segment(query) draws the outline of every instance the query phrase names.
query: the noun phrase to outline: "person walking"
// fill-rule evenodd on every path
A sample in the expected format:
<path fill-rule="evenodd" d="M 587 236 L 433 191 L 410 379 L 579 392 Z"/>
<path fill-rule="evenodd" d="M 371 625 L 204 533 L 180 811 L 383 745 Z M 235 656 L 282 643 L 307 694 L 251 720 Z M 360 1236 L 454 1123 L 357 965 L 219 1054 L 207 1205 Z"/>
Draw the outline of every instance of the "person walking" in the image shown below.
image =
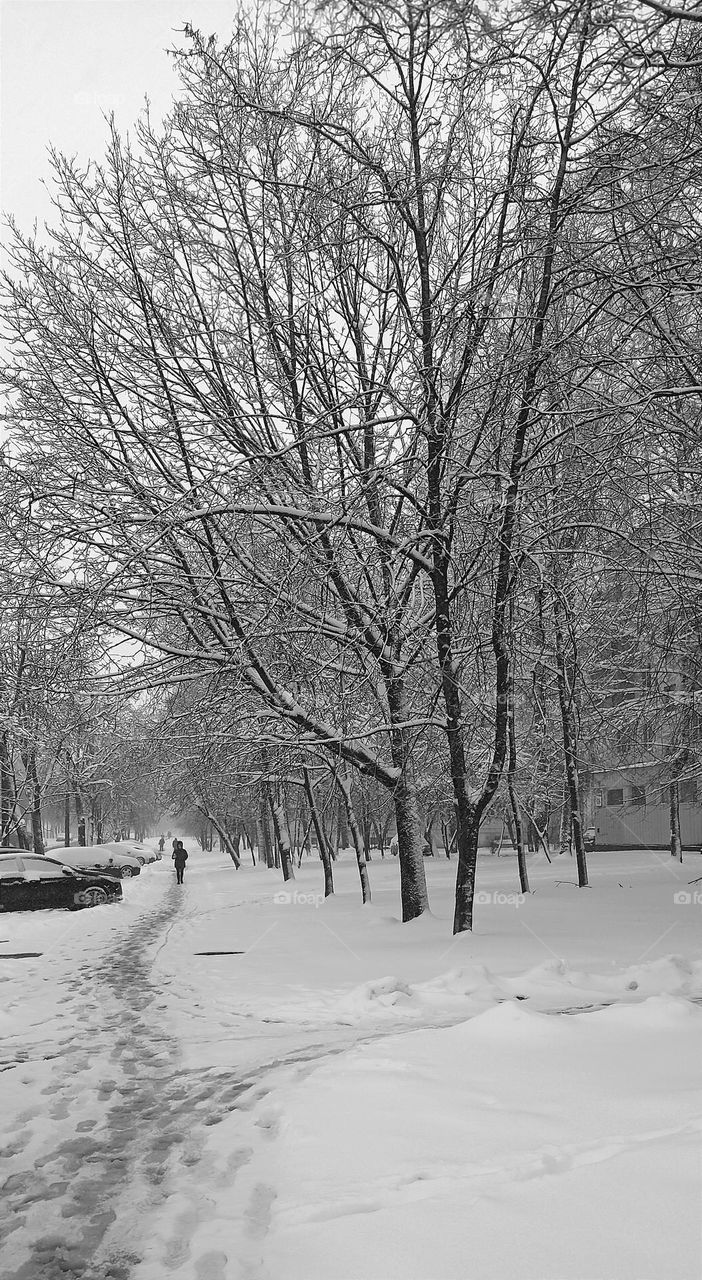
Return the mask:
<path fill-rule="evenodd" d="M 159 838 L 158 846 L 159 852 L 163 852 L 164 847 L 165 843 L 165 838 L 163 834 Z"/>
<path fill-rule="evenodd" d="M 188 855 L 181 841 L 175 841 L 174 851 L 172 855 L 172 859 L 175 864 L 177 879 L 177 884 L 183 884 L 184 880 L 184 875 L 185 865 L 188 859 Z"/>

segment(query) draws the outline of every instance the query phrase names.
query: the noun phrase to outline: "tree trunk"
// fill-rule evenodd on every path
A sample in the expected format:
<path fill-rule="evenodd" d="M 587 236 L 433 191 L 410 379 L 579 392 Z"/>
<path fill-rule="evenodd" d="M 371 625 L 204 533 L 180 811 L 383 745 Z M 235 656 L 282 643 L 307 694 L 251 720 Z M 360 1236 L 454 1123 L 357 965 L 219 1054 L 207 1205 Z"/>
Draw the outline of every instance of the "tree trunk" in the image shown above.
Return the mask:
<path fill-rule="evenodd" d="M 545 812 L 545 816 L 544 831 L 541 830 L 533 813 L 529 813 L 529 821 L 535 843 L 535 848 L 541 847 L 549 864 L 551 863 L 550 853 L 548 840 L 549 834 L 550 806 Z"/>
<path fill-rule="evenodd" d="M 456 897 L 453 930 L 454 934 L 472 929 L 472 919 L 479 836 L 482 814 L 470 809 L 467 821 L 463 822 L 463 833 L 458 842 L 458 855 L 459 859 L 456 882 Z"/>
<path fill-rule="evenodd" d="M 376 820 L 374 827 L 376 837 L 377 845 L 380 851 L 381 857 L 384 859 L 386 849 L 388 841 L 388 829 L 390 820 L 386 817 L 385 821 Z"/>
<path fill-rule="evenodd" d="M 679 781 L 675 779 L 669 784 L 670 837 L 670 855 L 682 863 L 683 859 L 683 850 L 681 838 L 679 807 Z"/>
<path fill-rule="evenodd" d="M 5 730 L 0 736 L 0 841 L 3 848 L 11 846 L 10 831 L 14 806 L 14 789 L 12 783 L 12 774 L 9 741 L 9 733 Z"/>
<path fill-rule="evenodd" d="M 392 762 L 401 774 L 393 793 L 399 853 L 402 920 L 406 922 L 419 916 L 429 908 L 416 789 L 411 770 L 412 739 L 401 725 L 409 718 L 404 687 L 401 681 L 386 672 L 386 689 L 391 722 L 390 737 Z"/>
<path fill-rule="evenodd" d="M 297 846 L 297 860 L 298 870 L 302 865 L 302 859 L 306 852 L 309 857 L 310 849 L 310 831 L 313 825 L 310 817 L 300 842 Z"/>
<path fill-rule="evenodd" d="M 456 829 L 458 861 L 455 892 L 454 933 L 471 930 L 479 827 L 473 830 L 473 813 L 467 786 L 467 766 L 463 733 L 461 699 L 452 639 L 447 571 L 443 561 L 448 561 L 448 552 L 434 550 L 435 567 L 433 583 L 436 606 L 436 640 L 446 716 L 446 731 L 457 824 Z M 438 498 L 434 504 L 439 519 L 440 505 Z M 430 473 L 438 467 L 438 462 L 430 466 Z"/>
<path fill-rule="evenodd" d="M 514 784 L 514 779 L 516 771 L 516 740 L 514 722 L 514 707 L 512 703 L 509 724 L 509 755 L 507 777 L 508 792 L 514 830 L 514 839 L 517 852 L 518 866 L 521 893 L 526 894 L 530 892 L 523 831 L 520 808 Z"/>
<path fill-rule="evenodd" d="M 270 811 L 267 796 L 266 785 L 262 783 L 260 797 L 260 811 L 258 822 L 264 858 L 267 867 L 272 870 L 275 866 L 275 856 L 271 826 Z"/>
<path fill-rule="evenodd" d="M 442 835 L 444 843 L 445 856 L 447 860 L 450 860 L 452 851 L 455 849 L 457 842 L 457 832 L 455 818 L 452 831 L 451 826 L 451 821 L 442 817 L 441 822 Z"/>
<path fill-rule="evenodd" d="M 402 911 L 403 923 L 416 918 L 429 908 L 416 790 L 413 782 L 409 782 L 404 776 L 395 790 L 394 801 L 397 831 Z"/>
<path fill-rule="evenodd" d="M 424 831 L 424 835 L 425 845 L 428 846 L 432 858 L 436 857 L 436 851 L 434 834 L 435 812 L 431 812 L 428 816 Z"/>
<path fill-rule="evenodd" d="M 210 839 L 209 844 L 211 850 L 212 840 L 211 834 L 212 830 L 216 830 L 218 834 L 223 848 L 228 854 L 233 862 L 237 870 L 240 868 L 240 860 L 238 852 L 232 839 L 229 835 L 224 826 L 213 813 L 203 808 L 202 811 L 205 815 L 210 828 Z"/>
<path fill-rule="evenodd" d="M 71 798 L 69 777 L 67 777 L 64 795 L 63 836 L 64 847 L 69 848 L 71 841 L 71 827 L 70 804 Z"/>
<path fill-rule="evenodd" d="M 27 765 L 27 774 L 31 787 L 32 802 L 31 817 L 32 839 L 35 854 L 44 855 L 46 850 L 43 836 L 41 806 L 42 794 L 37 772 L 36 759 L 36 749 L 32 748 L 29 754 Z"/>
<path fill-rule="evenodd" d="M 273 795 L 272 790 L 269 790 L 269 804 L 276 838 L 279 850 L 284 882 L 294 878 L 294 863 L 287 815 L 279 794 Z"/>
<path fill-rule="evenodd" d="M 74 798 L 74 803 L 77 821 L 77 831 L 78 847 L 86 847 L 86 822 L 83 798 L 79 784 L 74 779 L 72 782 Z"/>
<path fill-rule="evenodd" d="M 325 838 L 327 847 L 332 863 L 337 860 L 337 854 L 338 850 L 335 844 L 329 829 L 334 827 L 334 819 L 332 814 L 328 825 L 325 821 L 323 814 L 319 814 L 321 828 Z M 338 834 L 338 825 L 337 827 L 337 836 Z"/>
<path fill-rule="evenodd" d="M 577 738 L 573 714 L 572 699 L 572 686 L 569 682 L 566 670 L 565 648 L 562 624 L 562 606 L 556 588 L 554 601 L 557 682 L 562 724 L 565 766 L 573 842 L 575 846 L 579 887 L 588 887 L 587 865 L 583 834 L 583 827 L 580 806 L 579 783 L 576 752 L 576 742 Z"/>
<path fill-rule="evenodd" d="M 324 832 L 317 809 L 308 769 L 304 765 L 303 770 L 304 785 L 312 820 L 317 838 L 321 861 L 323 865 L 324 881 L 324 892 L 325 898 L 333 894 L 334 890 L 332 864 Z"/>
<path fill-rule="evenodd" d="M 293 858 L 293 863 L 297 859 L 298 870 L 301 866 L 306 834 L 303 834 L 303 816 L 300 804 L 296 805 L 291 834 L 291 847 Z"/>
<path fill-rule="evenodd" d="M 371 903 L 371 893 L 360 828 L 356 819 L 351 797 L 351 779 L 345 767 L 343 773 L 337 768 L 335 775 L 344 803 L 346 817 L 356 855 L 362 894 L 363 905 Z"/>
<path fill-rule="evenodd" d="M 560 856 L 566 853 L 572 856 L 572 832 L 571 815 L 570 792 L 567 777 L 564 770 L 563 785 L 563 795 L 560 813 L 558 837 Z"/>
<path fill-rule="evenodd" d="M 268 853 L 266 845 L 266 835 L 263 822 L 260 813 L 256 819 L 256 841 L 258 852 L 259 861 L 262 861 L 267 867 L 270 865 L 268 859 Z"/>
<path fill-rule="evenodd" d="M 348 824 L 344 804 L 342 800 L 338 805 L 337 814 L 337 844 L 339 848 L 347 848 L 350 842 Z"/>

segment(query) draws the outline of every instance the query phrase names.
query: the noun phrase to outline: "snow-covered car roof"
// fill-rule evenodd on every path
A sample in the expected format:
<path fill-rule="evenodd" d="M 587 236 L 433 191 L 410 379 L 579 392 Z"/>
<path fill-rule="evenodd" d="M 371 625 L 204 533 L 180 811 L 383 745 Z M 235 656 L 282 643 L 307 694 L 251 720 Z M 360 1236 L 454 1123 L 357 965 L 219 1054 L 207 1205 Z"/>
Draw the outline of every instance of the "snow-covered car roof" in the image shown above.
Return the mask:
<path fill-rule="evenodd" d="M 84 862 L 87 858 L 91 865 L 113 863 L 117 862 L 136 866 L 140 866 L 138 858 L 126 851 L 116 854 L 113 847 L 105 845 L 97 846 L 66 846 L 47 850 L 47 856 L 65 861 L 69 866 L 74 861 Z"/>

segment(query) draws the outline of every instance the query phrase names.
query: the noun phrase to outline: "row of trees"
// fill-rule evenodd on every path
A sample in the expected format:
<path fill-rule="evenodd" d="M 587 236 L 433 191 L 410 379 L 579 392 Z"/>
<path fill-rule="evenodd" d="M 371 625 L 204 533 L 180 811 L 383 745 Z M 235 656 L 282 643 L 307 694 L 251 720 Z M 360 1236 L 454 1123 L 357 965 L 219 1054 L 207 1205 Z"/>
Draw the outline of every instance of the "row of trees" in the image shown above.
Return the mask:
<path fill-rule="evenodd" d="M 44 585 L 45 566 L 33 565 L 31 556 L 9 536 L 7 526 L 3 531 L 3 612 L 0 621 L 0 694 L 3 702 L 0 741 L 0 846 L 30 845 L 43 854 L 47 836 L 60 844 L 99 842 L 115 834 L 144 832 L 152 819 L 157 800 L 156 779 L 143 770 L 143 742 L 148 729 L 143 713 L 120 696 L 105 696 L 106 660 L 97 634 L 93 633 L 88 620 Z"/>
<path fill-rule="evenodd" d="M 456 0 L 338 1 L 300 20 L 239 28 L 226 45 L 186 28 L 177 105 L 163 126 L 143 117 L 130 144 L 112 130 L 105 160 L 86 165 L 54 155 L 56 224 L 46 236 L 13 231 L 3 305 L 5 344 L 7 535 L 52 609 L 79 619 L 80 643 L 120 644 L 92 666 L 96 680 L 176 711 L 183 729 L 173 743 L 188 792 L 208 820 L 223 825 L 225 773 L 262 784 L 286 874 L 292 871 L 281 786 L 302 788 L 313 823 L 313 776 L 330 777 L 352 831 L 367 782 L 394 812 L 404 920 L 427 908 L 423 853 L 428 814 L 454 822 L 458 866 L 454 930 L 470 929 L 480 824 L 502 795 L 518 844 L 524 829 L 542 836 L 555 789 L 563 786 L 581 885 L 587 883 L 578 772 L 589 739 L 609 740 L 618 714 L 603 653 L 624 632 L 637 673 L 650 667 L 649 629 L 667 668 L 678 668 L 681 633 L 692 668 L 698 651 L 699 243 L 700 48 L 696 25 L 636 3 L 520 3 L 489 19 L 478 6 Z M 691 713 L 675 758 L 695 760 Z M 191 737 L 205 749 L 182 753 Z"/>

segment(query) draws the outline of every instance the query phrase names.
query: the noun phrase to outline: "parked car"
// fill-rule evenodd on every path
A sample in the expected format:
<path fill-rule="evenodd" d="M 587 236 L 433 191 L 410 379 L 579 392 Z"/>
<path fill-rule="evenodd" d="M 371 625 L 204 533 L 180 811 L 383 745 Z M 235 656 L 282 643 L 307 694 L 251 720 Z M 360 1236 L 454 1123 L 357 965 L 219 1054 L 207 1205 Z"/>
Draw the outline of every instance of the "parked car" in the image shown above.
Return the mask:
<path fill-rule="evenodd" d="M 32 854 L 20 849 L 10 849 L 0 853 L 0 912 L 57 908 L 78 909 L 122 900 L 122 887 L 115 879 L 96 873 L 74 869 L 54 858 Z"/>
<path fill-rule="evenodd" d="M 95 870 L 113 877 L 127 878 L 141 874 L 141 866 L 138 859 L 125 851 L 116 855 L 112 847 L 104 845 L 99 846 L 76 846 L 53 848 L 49 851 L 51 857 L 57 858 L 67 865 L 81 869 Z"/>
<path fill-rule="evenodd" d="M 100 848 L 108 851 L 113 858 L 125 856 L 136 860 L 140 866 L 145 866 L 147 859 L 144 854 L 131 844 L 127 842 L 108 842 Z"/>
<path fill-rule="evenodd" d="M 159 850 L 143 842 L 139 842 L 127 840 L 126 846 L 138 856 L 143 856 L 148 864 L 161 859 L 161 854 Z"/>
<path fill-rule="evenodd" d="M 160 855 L 148 846 L 140 842 L 128 840 L 108 842 L 104 847 L 109 849 L 115 854 L 120 855 L 125 852 L 130 856 L 135 857 L 141 865 L 157 861 Z"/>

